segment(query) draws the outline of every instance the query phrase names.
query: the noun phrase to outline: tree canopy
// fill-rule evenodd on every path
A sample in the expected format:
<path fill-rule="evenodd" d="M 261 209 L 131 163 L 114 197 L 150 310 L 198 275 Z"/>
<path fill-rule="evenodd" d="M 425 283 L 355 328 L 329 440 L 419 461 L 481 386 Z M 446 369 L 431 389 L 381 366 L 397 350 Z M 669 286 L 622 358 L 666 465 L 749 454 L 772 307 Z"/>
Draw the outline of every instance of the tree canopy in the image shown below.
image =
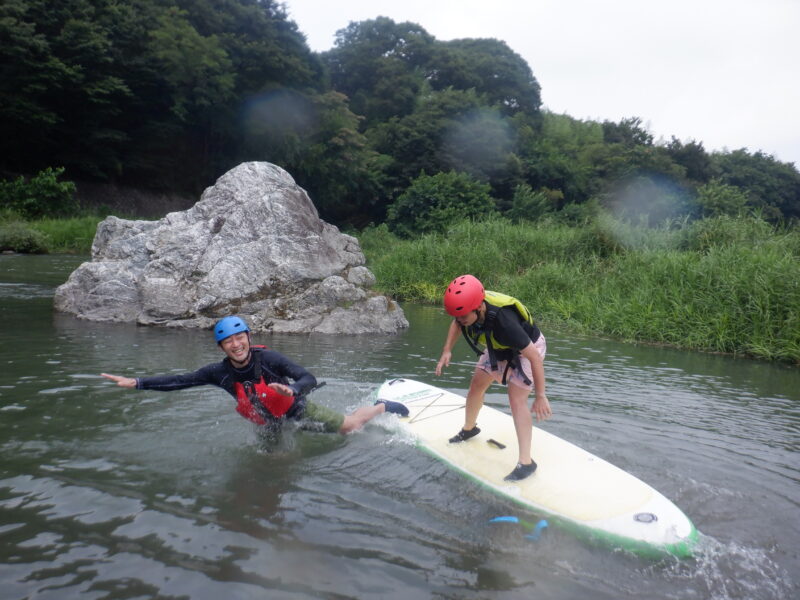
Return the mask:
<path fill-rule="evenodd" d="M 600 206 L 651 224 L 664 219 L 755 211 L 774 222 L 800 219 L 800 174 L 795 166 L 758 151 L 707 152 L 700 140 L 656 140 L 638 116 L 599 123 L 541 110 L 541 89 L 534 69 L 503 41 L 495 39 L 438 40 L 418 24 L 381 18 L 351 23 L 337 33 L 334 47 L 320 55 L 311 51 L 281 2 L 271 0 L 112 0 L 5 0 L 0 6 L 0 173 L 7 180 L 63 166 L 67 178 L 197 193 L 232 166 L 247 160 L 268 160 L 285 168 L 308 190 L 324 218 L 339 224 L 409 223 L 411 217 L 397 218 L 401 207 L 424 206 L 408 194 L 435 188 L 438 192 L 464 177 L 487 192 L 496 210 L 516 220 L 584 216 Z"/>

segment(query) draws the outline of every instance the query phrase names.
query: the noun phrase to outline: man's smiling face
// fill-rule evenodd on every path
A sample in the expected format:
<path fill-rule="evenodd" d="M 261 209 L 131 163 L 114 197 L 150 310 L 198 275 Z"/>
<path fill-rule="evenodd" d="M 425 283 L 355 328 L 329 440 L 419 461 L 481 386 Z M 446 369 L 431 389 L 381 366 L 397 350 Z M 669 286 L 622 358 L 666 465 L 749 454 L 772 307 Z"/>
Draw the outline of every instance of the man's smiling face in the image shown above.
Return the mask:
<path fill-rule="evenodd" d="M 242 367 L 246 365 L 249 359 L 250 353 L 250 340 L 248 332 L 240 332 L 226 338 L 220 342 L 220 347 L 225 353 L 234 365 L 238 367 Z"/>

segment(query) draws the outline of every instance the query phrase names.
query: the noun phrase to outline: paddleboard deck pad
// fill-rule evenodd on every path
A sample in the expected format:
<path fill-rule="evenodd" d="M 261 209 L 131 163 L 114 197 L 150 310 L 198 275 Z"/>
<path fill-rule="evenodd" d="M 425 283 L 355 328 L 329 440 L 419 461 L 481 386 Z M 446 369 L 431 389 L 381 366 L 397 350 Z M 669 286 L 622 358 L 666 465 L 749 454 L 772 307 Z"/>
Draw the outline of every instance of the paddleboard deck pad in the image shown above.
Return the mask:
<path fill-rule="evenodd" d="M 618 467 L 544 430 L 534 427 L 532 453 L 538 467 L 534 474 L 520 482 L 506 482 L 503 478 L 515 468 L 518 456 L 516 435 L 511 415 L 484 404 L 478 417 L 479 434 L 464 442 L 452 444 L 447 441 L 463 426 L 465 398 L 454 393 L 410 379 L 393 379 L 383 383 L 376 393 L 377 399 L 403 402 L 410 411 L 409 416 L 400 420 L 401 427 L 411 433 L 420 447 L 469 478 L 502 496 L 538 514 L 545 514 L 553 521 L 576 532 L 641 554 L 668 553 L 681 557 L 691 556 L 698 534 L 688 517 L 673 503 L 649 485 Z"/>

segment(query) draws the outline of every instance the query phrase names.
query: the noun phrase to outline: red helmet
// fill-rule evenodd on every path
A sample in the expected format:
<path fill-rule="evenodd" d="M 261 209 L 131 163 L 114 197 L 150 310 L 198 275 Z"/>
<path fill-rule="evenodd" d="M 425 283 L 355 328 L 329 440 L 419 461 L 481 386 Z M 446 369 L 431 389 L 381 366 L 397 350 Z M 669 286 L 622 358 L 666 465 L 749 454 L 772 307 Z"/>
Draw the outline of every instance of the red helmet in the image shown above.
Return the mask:
<path fill-rule="evenodd" d="M 444 295 L 444 306 L 447 313 L 455 317 L 465 315 L 479 307 L 483 301 L 485 296 L 484 288 L 480 281 L 472 275 L 467 274 L 455 278 L 449 285 Z"/>

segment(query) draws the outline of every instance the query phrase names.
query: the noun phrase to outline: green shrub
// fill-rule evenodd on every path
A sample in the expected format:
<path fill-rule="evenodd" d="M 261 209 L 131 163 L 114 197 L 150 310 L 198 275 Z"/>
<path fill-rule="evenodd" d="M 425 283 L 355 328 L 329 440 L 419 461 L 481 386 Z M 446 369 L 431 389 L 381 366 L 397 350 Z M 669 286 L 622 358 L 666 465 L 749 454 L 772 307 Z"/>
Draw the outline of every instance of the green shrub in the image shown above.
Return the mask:
<path fill-rule="evenodd" d="M 46 235 L 29 227 L 28 225 L 20 221 L 8 221 L 0 225 L 0 251 L 12 251 L 22 253 L 40 254 L 48 252 L 48 241 Z"/>
<path fill-rule="evenodd" d="M 384 223 L 377 226 L 371 225 L 365 228 L 361 231 L 353 234 L 358 239 L 363 252 L 370 255 L 374 252 L 378 252 L 382 249 L 388 248 L 398 241 L 397 236 L 390 232 L 388 226 Z"/>
<path fill-rule="evenodd" d="M 476 181 L 467 174 L 452 171 L 429 176 L 424 173 L 417 177 L 401 196 L 389 207 L 387 223 L 392 231 L 402 237 L 410 237 L 419 233 L 443 232 L 450 226 L 462 220 L 485 218 L 495 212 L 494 202 L 489 193 L 490 186 Z"/>
<path fill-rule="evenodd" d="M 515 222 L 528 221 L 535 222 L 547 214 L 553 214 L 558 208 L 558 202 L 563 199 L 563 195 L 560 191 L 554 192 L 544 189 L 534 191 L 529 184 L 520 184 L 515 188 L 510 209 L 505 214 L 505 216 Z"/>
<path fill-rule="evenodd" d="M 699 207 L 704 217 L 726 216 L 735 217 L 743 215 L 749 200 L 747 193 L 737 186 L 725 184 L 719 179 L 713 179 L 708 183 L 699 187 L 695 202 Z"/>
<path fill-rule="evenodd" d="M 74 197 L 76 188 L 74 183 L 67 181 L 57 181 L 64 171 L 63 167 L 55 169 L 49 167 L 28 180 L 21 176 L 14 181 L 0 181 L 0 210 L 12 210 L 28 220 L 48 216 L 63 216 L 71 214 L 77 209 L 77 203 Z"/>

